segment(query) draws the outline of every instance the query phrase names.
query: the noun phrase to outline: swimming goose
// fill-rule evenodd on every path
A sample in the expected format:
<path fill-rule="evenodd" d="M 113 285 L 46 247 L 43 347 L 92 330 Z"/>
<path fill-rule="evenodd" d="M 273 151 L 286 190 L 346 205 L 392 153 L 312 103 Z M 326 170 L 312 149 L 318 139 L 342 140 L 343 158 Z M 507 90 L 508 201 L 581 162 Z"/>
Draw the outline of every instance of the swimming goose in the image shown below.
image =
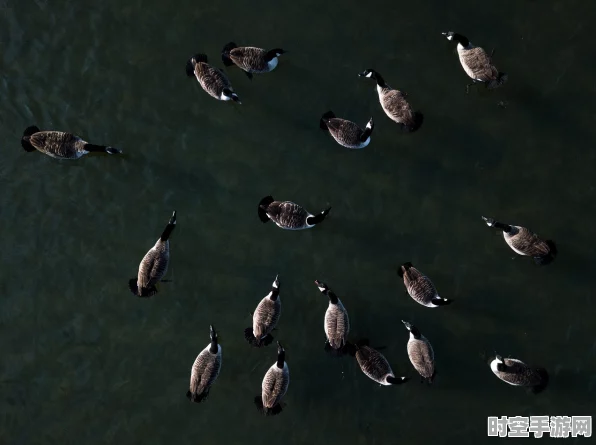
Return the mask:
<path fill-rule="evenodd" d="M 267 51 L 263 49 L 254 47 L 239 47 L 233 42 L 226 44 L 222 52 L 222 60 L 225 66 L 230 66 L 235 65 L 242 69 L 250 80 L 253 78 L 253 73 L 265 73 L 274 70 L 278 64 L 278 57 L 287 51 L 277 48 Z"/>
<path fill-rule="evenodd" d="M 158 292 L 156 285 L 165 275 L 167 271 L 170 256 L 169 245 L 169 238 L 176 225 L 176 211 L 174 211 L 168 223 L 156 243 L 146 254 L 140 263 L 137 277 L 129 279 L 129 288 L 132 293 L 140 297 L 150 297 L 154 295 Z"/>
<path fill-rule="evenodd" d="M 324 210 L 315 216 L 311 214 L 302 207 L 290 201 L 275 201 L 272 196 L 266 196 L 260 201 L 258 209 L 258 214 L 261 221 L 265 223 L 271 220 L 279 227 L 283 229 L 296 230 L 309 229 L 322 222 L 330 211 L 331 207 Z"/>
<path fill-rule="evenodd" d="M 218 100 L 227 101 L 232 100 L 241 105 L 238 95 L 234 91 L 232 86 L 227 76 L 219 69 L 208 64 L 207 56 L 203 54 L 197 54 L 188 61 L 186 67 L 186 72 L 189 77 L 195 76 L 203 89 L 211 96 Z"/>
<path fill-rule="evenodd" d="M 285 357 L 285 350 L 281 344 L 277 341 L 278 347 L 278 355 L 277 360 L 269 369 L 265 375 L 262 382 L 262 390 L 261 395 L 255 397 L 254 401 L 259 411 L 266 415 L 278 415 L 282 410 L 281 401 L 287 390 L 290 382 L 289 369 Z"/>
<path fill-rule="evenodd" d="M 401 125 L 402 129 L 409 132 L 417 130 L 422 123 L 423 119 L 422 113 L 413 111 L 409 103 L 406 99 L 407 94 L 399 90 L 394 89 L 387 85 L 382 76 L 377 72 L 371 69 L 367 69 L 358 76 L 375 79 L 377 83 L 377 89 L 380 103 L 387 116 L 394 121 Z"/>
<path fill-rule="evenodd" d="M 221 369 L 222 359 L 222 349 L 218 342 L 217 334 L 212 324 L 210 327 L 210 342 L 199 354 L 195 360 L 191 371 L 190 388 L 186 395 L 189 400 L 199 403 L 203 401 L 207 398 L 211 386 L 217 378 Z"/>
<path fill-rule="evenodd" d="M 320 128 L 330 133 L 337 143 L 347 148 L 354 149 L 358 149 L 366 147 L 370 142 L 370 137 L 374 128 L 373 118 L 371 117 L 363 131 L 358 125 L 353 122 L 339 118 L 336 118 L 332 111 L 329 111 L 324 114 L 320 120 Z"/>
<path fill-rule="evenodd" d="M 276 276 L 269 294 L 260 301 L 255 310 L 253 316 L 253 326 L 245 329 L 245 339 L 253 346 L 260 347 L 269 345 L 273 339 L 271 333 L 277 324 L 281 314 L 281 301 L 279 297 L 279 288 L 280 284 L 277 276 Z"/>
<path fill-rule="evenodd" d="M 384 386 L 401 384 L 409 379 L 406 377 L 396 377 L 387 360 L 380 352 L 365 344 L 357 344 L 355 355 L 358 363 L 363 373 L 372 380 Z"/>
<path fill-rule="evenodd" d="M 548 383 L 549 377 L 547 371 L 543 368 L 532 368 L 521 361 L 516 359 L 508 358 L 503 359 L 499 354 L 490 363 L 491 369 L 496 376 L 503 381 L 511 385 L 518 386 L 531 387 L 533 392 L 537 393 L 545 389 Z"/>
<path fill-rule="evenodd" d="M 435 287 L 429 278 L 418 271 L 410 262 L 405 262 L 398 270 L 399 276 L 403 278 L 408 294 L 417 302 L 422 305 L 433 308 L 445 305 L 452 303 L 452 300 L 440 297 L 437 292 Z"/>
<path fill-rule="evenodd" d="M 347 343 L 347 338 L 350 327 L 348 313 L 340 300 L 332 290 L 323 282 L 315 280 L 315 283 L 322 293 L 329 298 L 329 304 L 325 314 L 324 323 L 324 329 L 327 339 L 325 345 L 325 349 L 330 352 L 335 351 L 341 353 Z"/>
<path fill-rule="evenodd" d="M 483 83 L 487 88 L 492 89 L 501 85 L 507 81 L 508 77 L 506 73 L 499 72 L 492 62 L 492 53 L 489 57 L 485 50 L 470 43 L 468 39 L 460 34 L 452 32 L 444 32 L 443 34 L 449 40 L 458 42 L 457 50 L 462 67 L 468 76 L 473 80 L 473 84 L 468 84 L 465 92 L 469 92 L 469 86 L 479 83 Z"/>
<path fill-rule="evenodd" d="M 408 356 L 413 366 L 421 376 L 423 380 L 426 379 L 430 385 L 432 382 L 436 374 L 434 358 L 434 352 L 431 344 L 420 332 L 415 326 L 408 322 L 402 320 L 402 322 L 406 328 L 410 331 L 410 336 L 407 345 Z"/>
<path fill-rule="evenodd" d="M 25 151 L 30 152 L 37 150 L 51 157 L 61 159 L 77 159 L 91 152 L 102 152 L 110 154 L 121 154 L 122 151 L 113 147 L 91 144 L 73 134 L 59 131 L 41 131 L 37 126 L 29 126 L 24 132 L 21 141 L 21 145 Z"/>
<path fill-rule="evenodd" d="M 531 256 L 534 260 L 536 264 L 545 265 L 551 262 L 555 258 L 557 251 L 555 243 L 551 240 L 544 241 L 528 229 L 524 227 L 500 223 L 492 218 L 481 217 L 489 226 L 503 231 L 503 235 L 506 242 L 510 248 L 520 255 L 527 256 Z"/>

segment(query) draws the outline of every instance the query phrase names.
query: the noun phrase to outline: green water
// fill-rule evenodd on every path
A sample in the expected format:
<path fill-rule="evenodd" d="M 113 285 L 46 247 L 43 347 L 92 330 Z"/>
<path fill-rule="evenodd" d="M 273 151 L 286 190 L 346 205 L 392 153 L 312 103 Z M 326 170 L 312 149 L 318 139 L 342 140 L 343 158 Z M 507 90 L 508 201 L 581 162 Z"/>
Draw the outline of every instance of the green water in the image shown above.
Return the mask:
<path fill-rule="evenodd" d="M 33 1 L 0 4 L 0 135 L 3 155 L 0 164 L 1 265 L 0 290 L 0 443 L 13 445 L 80 444 L 426 444 L 486 444 L 486 416 L 595 415 L 596 347 L 594 332 L 595 169 L 593 32 L 594 8 L 586 1 L 418 2 L 291 2 Z M 285 344 L 291 377 L 284 413 L 274 418 L 260 418 L 252 402 L 275 355 L 275 348 L 251 349 L 242 337 L 251 313 L 279 272 L 283 313 L 275 336 Z M 328 303 L 313 284 L 315 279 L 327 281 L 350 312 L 353 338 L 366 337 L 382 347 L 395 372 L 413 379 L 400 387 L 380 387 L 364 376 L 353 359 L 334 360 L 324 354 L 323 317 Z M 287 49 L 275 72 L 248 79 L 235 67 L 227 71 L 243 105 L 215 101 L 184 73 L 186 59 L 203 51 L 221 68 L 220 49 L 232 39 L 239 44 Z M 43 129 L 69 130 L 95 143 L 119 146 L 126 156 L 90 156 L 71 163 L 21 150 L 19 140 L 25 127 L 35 124 Z M 136 299 L 126 287 L 144 253 L 152 246 L 175 208 L 179 222 L 171 240 L 170 279 L 152 299 Z M 495 54 L 496 67 L 509 74 L 508 84 L 497 90 L 474 89 L 465 95 L 466 78 L 453 47 L 440 32 L 456 30 Z M 559 257 L 543 269 L 513 255 L 498 233 L 485 227 L 481 214 L 528 227 L 558 244 Z M 289 232 L 257 220 L 256 203 L 268 194 L 300 203 L 313 212 L 333 206 L 329 219 L 311 231 Z M 379 70 L 390 85 L 407 91 L 413 107 L 426 115 L 419 132 L 405 135 L 382 113 L 372 80 L 356 77 L 365 67 Z M 219 330 L 223 353 L 223 369 L 205 405 L 186 400 L 191 364 L 208 341 L 211 322 Z M 485 362 L 495 351 L 547 368 L 552 379 L 546 391 L 536 397 L 496 379 Z M 361 152 L 343 149 L 317 127 L 319 116 L 328 109 L 363 126 L 372 115 L 376 124 L 371 144 Z M 450 307 L 431 310 L 410 300 L 394 269 L 409 260 L 431 277 L 442 296 L 456 300 Z M 408 334 L 399 320 L 411 319 L 434 345 L 438 374 L 431 388 L 420 384 L 405 352 Z"/>

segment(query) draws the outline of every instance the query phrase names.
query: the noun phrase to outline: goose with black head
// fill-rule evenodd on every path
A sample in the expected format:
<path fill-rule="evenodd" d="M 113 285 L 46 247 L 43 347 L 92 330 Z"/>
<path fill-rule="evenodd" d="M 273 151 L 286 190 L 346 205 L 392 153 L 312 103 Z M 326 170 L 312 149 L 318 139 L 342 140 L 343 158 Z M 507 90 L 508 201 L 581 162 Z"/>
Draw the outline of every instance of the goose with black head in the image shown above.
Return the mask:
<path fill-rule="evenodd" d="M 324 319 L 324 329 L 327 340 L 325 344 L 325 350 L 338 355 L 342 355 L 347 342 L 347 338 L 350 330 L 350 325 L 348 313 L 341 301 L 333 291 L 329 288 L 327 284 L 315 279 L 315 283 L 321 293 L 329 298 L 329 302 Z"/>
<path fill-rule="evenodd" d="M 507 73 L 499 72 L 492 62 L 492 53 L 490 57 L 483 48 L 474 45 L 463 35 L 451 31 L 442 33 L 448 40 L 458 42 L 457 46 L 457 50 L 460 62 L 465 72 L 474 82 L 466 86 L 466 92 L 469 92 L 469 87 L 477 83 L 483 83 L 488 89 L 493 89 L 502 85 L 507 81 L 508 77 Z"/>
<path fill-rule="evenodd" d="M 409 132 L 416 131 L 422 123 L 423 119 L 423 114 L 419 112 L 414 111 L 406 98 L 407 94 L 401 90 L 394 89 L 387 84 L 381 74 L 372 69 L 367 69 L 358 76 L 374 79 L 377 84 L 377 90 L 380 103 L 385 113 L 390 119 L 399 124 L 404 131 Z"/>
<path fill-rule="evenodd" d="M 225 66 L 231 66 L 235 65 L 244 71 L 249 79 L 253 79 L 253 73 L 266 73 L 274 70 L 277 66 L 279 61 L 278 57 L 287 52 L 280 48 L 268 50 L 256 47 L 242 47 L 233 42 L 226 44 L 222 51 L 222 60 Z"/>
<path fill-rule="evenodd" d="M 426 337 L 421 334 L 417 327 L 410 323 L 402 320 L 402 322 L 406 328 L 410 333 L 409 339 L 407 345 L 408 356 L 412 364 L 421 377 L 422 381 L 426 380 L 430 385 L 433 381 L 436 373 L 435 364 L 434 351 L 431 344 Z"/>
<path fill-rule="evenodd" d="M 430 279 L 413 266 L 411 262 L 405 262 L 398 270 L 398 274 L 403 280 L 407 291 L 413 300 L 424 306 L 434 308 L 441 306 L 447 305 L 452 303 L 452 300 L 440 297 L 434 285 Z"/>
<path fill-rule="evenodd" d="M 198 403 L 203 402 L 208 396 L 211 387 L 217 378 L 220 372 L 222 361 L 222 348 L 218 341 L 218 335 L 212 324 L 210 327 L 210 342 L 199 354 L 195 360 L 191 370 L 190 387 L 186 395 L 189 400 Z"/>
<path fill-rule="evenodd" d="M 251 327 L 247 327 L 244 332 L 246 340 L 254 347 L 260 347 L 269 345 L 273 340 L 271 333 L 276 326 L 281 315 L 280 284 L 278 276 L 276 276 L 270 291 L 258 304 L 253 314 L 253 323 Z"/>
<path fill-rule="evenodd" d="M 519 255 L 532 257 L 535 263 L 539 265 L 545 265 L 551 263 L 557 255 L 557 249 L 555 243 L 551 240 L 543 240 L 536 234 L 525 227 L 501 223 L 492 218 L 483 217 L 482 218 L 489 227 L 502 231 L 504 239 L 511 249 Z"/>
<path fill-rule="evenodd" d="M 328 131 L 338 144 L 344 147 L 352 149 L 359 149 L 364 148 L 369 145 L 374 127 L 372 116 L 366 125 L 364 130 L 359 127 L 356 123 L 336 117 L 332 111 L 327 111 L 320 120 L 320 128 L 325 131 Z"/>
<path fill-rule="evenodd" d="M 290 201 L 277 201 L 271 196 L 266 196 L 259 202 L 258 211 L 259 218 L 264 224 L 271 220 L 279 227 L 288 230 L 298 230 L 309 229 L 322 222 L 328 216 L 331 207 L 327 208 L 316 215 L 314 215 L 307 211 L 302 206 Z"/>
<path fill-rule="evenodd" d="M 232 101 L 242 104 L 237 94 L 235 93 L 230 81 L 225 73 L 221 70 L 209 64 L 206 54 L 197 54 L 189 59 L 186 65 L 186 72 L 189 77 L 195 77 L 204 91 L 217 100 L 226 101 Z"/>
<path fill-rule="evenodd" d="M 547 387 L 549 379 L 548 372 L 543 368 L 536 368 L 529 366 L 520 360 L 511 358 L 504 358 L 497 354 L 496 357 L 490 361 L 490 367 L 493 373 L 501 380 L 513 386 L 521 386 L 531 388 L 532 392 L 537 393 L 541 392 Z"/>
<path fill-rule="evenodd" d="M 281 401 L 287 391 L 290 380 L 289 368 L 285 358 L 285 350 L 282 345 L 278 342 L 277 360 L 268 370 L 265 375 L 262 382 L 262 389 L 261 394 L 255 397 L 254 401 L 257 408 L 263 415 L 271 416 L 279 414 L 282 410 Z"/>
<path fill-rule="evenodd" d="M 110 146 L 97 145 L 89 143 L 78 136 L 71 133 L 59 131 L 41 131 L 37 126 L 31 126 L 26 128 L 21 139 L 21 146 L 27 152 L 39 151 L 53 158 L 62 159 L 78 159 L 90 153 L 122 154 L 122 151 Z"/>
<path fill-rule="evenodd" d="M 170 246 L 169 239 L 177 224 L 176 211 L 174 211 L 171 218 L 153 247 L 148 251 L 140 262 L 137 277 L 129 279 L 129 288 L 132 293 L 140 297 L 150 297 L 156 294 L 158 290 L 156 286 L 166 274 L 168 268 L 170 257 Z"/>

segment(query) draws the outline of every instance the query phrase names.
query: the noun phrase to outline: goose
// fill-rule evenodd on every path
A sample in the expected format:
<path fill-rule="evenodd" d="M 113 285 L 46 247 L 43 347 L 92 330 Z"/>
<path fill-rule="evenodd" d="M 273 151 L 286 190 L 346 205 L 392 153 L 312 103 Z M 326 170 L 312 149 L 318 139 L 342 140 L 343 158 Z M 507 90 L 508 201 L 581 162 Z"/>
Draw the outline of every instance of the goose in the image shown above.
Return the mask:
<path fill-rule="evenodd" d="M 214 327 L 210 325 L 210 342 L 199 354 L 195 360 L 191 370 L 190 387 L 186 395 L 189 400 L 199 403 L 205 400 L 208 396 L 210 388 L 217 378 L 221 369 L 222 359 L 222 350 L 221 346 L 218 342 L 217 334 Z"/>
<path fill-rule="evenodd" d="M 483 216 L 482 218 L 488 226 L 503 231 L 504 239 L 511 249 L 520 255 L 525 256 L 531 256 L 537 265 L 546 265 L 553 261 L 557 253 L 557 249 L 555 243 L 551 240 L 544 241 L 531 231 L 524 227 L 500 223 L 492 218 L 487 218 Z"/>
<path fill-rule="evenodd" d="M 387 116 L 392 120 L 401 125 L 402 129 L 408 132 L 412 132 L 418 129 L 422 123 L 423 119 L 422 113 L 413 111 L 409 103 L 406 99 L 407 94 L 402 91 L 394 89 L 387 85 L 382 76 L 377 72 L 371 69 L 367 69 L 358 75 L 360 76 L 374 79 L 377 83 L 377 89 L 380 103 Z"/>
<path fill-rule="evenodd" d="M 222 60 L 225 66 L 231 66 L 235 65 L 242 69 L 250 80 L 253 78 L 253 73 L 266 73 L 274 70 L 278 64 L 278 57 L 287 51 L 277 48 L 267 51 L 261 48 L 251 47 L 240 47 L 234 42 L 227 43 L 222 51 Z"/>
<path fill-rule="evenodd" d="M 320 128 L 330 133 L 337 143 L 347 148 L 354 149 L 360 149 L 368 146 L 370 142 L 370 138 L 374 128 L 373 118 L 371 117 L 363 131 L 356 123 L 340 118 L 336 118 L 332 111 L 327 111 L 320 120 Z"/>
<path fill-rule="evenodd" d="M 329 298 L 329 304 L 325 314 L 324 323 L 324 329 L 327 340 L 325 344 L 325 349 L 329 352 L 334 352 L 341 353 L 347 343 L 347 338 L 350 328 L 349 318 L 348 313 L 340 300 L 332 290 L 323 282 L 315 279 L 315 284 L 322 293 Z"/>
<path fill-rule="evenodd" d="M 424 275 L 418 270 L 414 268 L 411 262 L 405 262 L 398 270 L 398 274 L 403 280 L 408 293 L 413 300 L 424 306 L 433 308 L 450 304 L 453 301 L 439 296 L 434 285 L 429 278 Z"/>
<path fill-rule="evenodd" d="M 232 100 L 241 105 L 239 97 L 234 91 L 232 86 L 227 76 L 219 69 L 208 64 L 208 57 L 204 54 L 197 54 L 188 61 L 186 67 L 186 72 L 189 77 L 195 76 L 205 92 L 216 99 L 224 101 L 228 101 Z"/>
<path fill-rule="evenodd" d="M 282 410 L 282 406 L 280 402 L 286 393 L 289 385 L 290 379 L 288 364 L 285 360 L 285 350 L 281 344 L 277 342 L 278 347 L 277 360 L 268 370 L 263 379 L 262 384 L 262 390 L 261 394 L 255 397 L 254 402 L 260 412 L 265 415 L 278 415 Z"/>
<path fill-rule="evenodd" d="M 113 147 L 91 144 L 71 133 L 56 131 L 41 131 L 37 126 L 29 126 L 25 130 L 21 139 L 21 144 L 24 150 L 28 152 L 33 152 L 37 150 L 51 157 L 61 159 L 78 159 L 89 153 L 96 152 L 101 152 L 111 154 L 121 154 L 122 151 Z"/>
<path fill-rule="evenodd" d="M 141 261 L 138 270 L 138 277 L 129 279 L 129 288 L 132 293 L 140 297 L 150 297 L 154 295 L 158 292 L 156 285 L 165 275 L 167 271 L 170 256 L 169 243 L 169 238 L 176 225 L 176 211 L 174 211 L 168 223 L 156 243 L 146 254 Z"/>
<path fill-rule="evenodd" d="M 421 375 L 422 381 L 427 380 L 429 384 L 432 383 L 436 373 L 434 359 L 434 352 L 431 344 L 420 332 L 415 326 L 408 322 L 402 320 L 402 322 L 406 328 L 410 331 L 410 336 L 407 345 L 407 350 L 409 358 L 416 371 Z"/>
<path fill-rule="evenodd" d="M 540 392 L 546 388 L 549 378 L 547 371 L 543 368 L 535 368 L 531 367 L 519 360 L 511 358 L 507 358 L 503 359 L 500 355 L 497 355 L 490 363 L 490 367 L 493 373 L 501 380 L 511 385 L 516 386 L 530 387 L 534 393 Z"/>
<path fill-rule="evenodd" d="M 379 351 L 369 346 L 366 341 L 350 346 L 354 346 L 356 351 L 355 356 L 362 372 L 372 380 L 384 386 L 397 385 L 405 382 L 409 379 L 406 377 L 396 377 L 387 360 Z"/>
<path fill-rule="evenodd" d="M 271 220 L 280 228 L 290 230 L 296 230 L 309 229 L 322 222 L 326 217 L 331 209 L 331 207 L 324 210 L 315 216 L 296 203 L 289 201 L 275 201 L 272 196 L 266 196 L 260 201 L 258 209 L 258 214 L 261 221 L 265 223 Z"/>
<path fill-rule="evenodd" d="M 485 50 L 470 43 L 468 39 L 460 34 L 452 32 L 444 32 L 443 34 L 448 40 L 458 42 L 457 50 L 461 64 L 465 72 L 474 81 L 466 86 L 466 92 L 469 92 L 469 87 L 477 83 L 483 83 L 487 88 L 492 89 L 499 87 L 507 81 L 508 77 L 506 73 L 499 72 L 492 62 L 492 55 L 488 56 Z"/>
<path fill-rule="evenodd" d="M 273 340 L 271 333 L 277 324 L 281 314 L 281 301 L 279 295 L 279 289 L 280 285 L 278 276 L 276 276 L 269 294 L 262 299 L 257 306 L 252 317 L 253 319 L 253 326 L 245 329 L 245 339 L 253 346 L 260 347 L 269 345 Z"/>

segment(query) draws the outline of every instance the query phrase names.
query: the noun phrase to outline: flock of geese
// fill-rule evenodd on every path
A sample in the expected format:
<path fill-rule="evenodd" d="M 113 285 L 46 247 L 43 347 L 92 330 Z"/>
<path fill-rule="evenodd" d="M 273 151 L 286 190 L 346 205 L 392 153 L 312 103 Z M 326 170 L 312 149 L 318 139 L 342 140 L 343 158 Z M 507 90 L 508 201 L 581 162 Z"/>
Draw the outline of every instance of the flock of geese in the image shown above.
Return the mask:
<path fill-rule="evenodd" d="M 324 329 L 327 340 L 324 348 L 333 356 L 354 356 L 363 373 L 381 385 L 397 385 L 409 380 L 404 376 L 396 377 L 387 359 L 364 339 L 354 342 L 349 341 L 350 322 L 347 309 L 326 283 L 315 280 L 316 287 L 330 300 L 324 318 Z M 42 131 L 34 125 L 25 130 L 21 140 L 22 147 L 28 152 L 39 151 L 54 158 L 77 159 L 89 153 L 100 152 L 115 155 L 123 152 L 115 147 L 92 144 L 73 134 L 59 131 Z M 170 257 L 170 238 L 177 222 L 175 210 L 158 240 L 141 260 L 136 277 L 129 279 L 129 290 L 139 297 L 151 297 L 158 292 L 157 286 L 166 274 Z M 498 71 L 484 49 L 473 45 L 466 37 L 454 32 L 442 33 L 448 40 L 457 42 L 457 50 L 462 67 L 473 82 L 465 87 L 480 83 L 491 89 L 506 83 L 507 74 Z M 272 221 L 280 228 L 290 230 L 310 229 L 324 221 L 332 208 L 327 208 L 314 214 L 294 202 L 276 200 L 271 196 L 266 196 L 258 204 L 258 217 L 264 223 Z M 220 372 L 222 361 L 222 350 L 215 327 L 210 326 L 210 341 L 197 357 L 193 364 L 187 397 L 194 402 L 204 402 Z M 386 115 L 400 126 L 403 131 L 410 132 L 417 130 L 423 122 L 423 114 L 413 110 L 406 98 L 408 94 L 389 86 L 378 71 L 367 69 L 358 75 L 376 81 L 379 100 Z M 525 227 L 501 223 L 491 218 L 482 217 L 487 225 L 502 232 L 506 243 L 519 255 L 532 257 L 538 265 L 549 264 L 556 256 L 556 245 L 551 241 L 542 239 Z M 245 340 L 254 347 L 265 347 L 273 342 L 272 332 L 276 328 L 281 314 L 280 281 L 276 275 L 269 292 L 258 304 L 252 316 L 252 325 L 244 330 Z M 282 344 L 277 341 L 277 357 L 263 378 L 261 392 L 255 399 L 258 410 L 267 415 L 275 415 L 282 411 L 282 400 L 289 386 L 289 369 Z M 221 56 L 224 66 L 238 66 L 251 80 L 254 73 L 266 73 L 275 69 L 284 50 L 279 48 L 268 50 L 252 47 L 241 47 L 231 42 L 223 48 Z M 227 75 L 220 69 L 210 64 L 206 55 L 198 53 L 188 61 L 186 67 L 187 75 L 196 78 L 205 92 L 217 100 L 241 103 Z M 548 374 L 545 369 L 529 366 L 519 360 L 497 356 L 489 362 L 492 372 L 500 379 L 511 385 L 527 387 L 536 392 L 543 390 L 548 382 Z M 363 129 L 353 122 L 337 117 L 329 110 L 320 118 L 320 128 L 329 132 L 339 145 L 352 149 L 360 149 L 369 145 L 374 126 L 372 117 Z M 429 308 L 435 308 L 451 304 L 452 300 L 441 297 L 430 279 L 408 262 L 400 266 L 397 272 L 403 280 L 407 292 L 414 301 Z M 423 381 L 432 382 L 436 374 L 433 348 L 428 339 L 411 323 L 401 320 L 409 333 L 407 348 L 409 359 Z"/>

